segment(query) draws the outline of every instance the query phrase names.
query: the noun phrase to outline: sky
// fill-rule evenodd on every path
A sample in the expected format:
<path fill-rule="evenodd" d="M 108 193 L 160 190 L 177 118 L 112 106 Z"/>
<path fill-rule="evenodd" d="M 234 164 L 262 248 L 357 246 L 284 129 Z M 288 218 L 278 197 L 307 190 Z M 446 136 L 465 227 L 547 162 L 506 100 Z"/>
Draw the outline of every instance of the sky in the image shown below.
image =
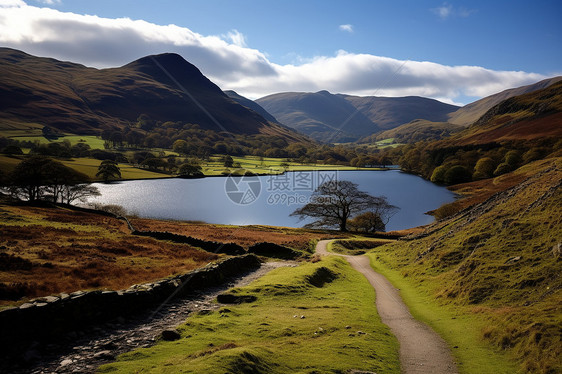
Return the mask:
<path fill-rule="evenodd" d="M 165 0 L 0 0 L 0 46 L 14 48 L 35 55 L 76 62 L 98 68 L 121 66 L 147 55 L 169 52 L 178 53 L 195 65 L 211 80 L 225 90 L 231 89 L 252 99 L 279 92 L 315 92 L 321 90 L 363 96 L 401 96 L 418 95 L 462 105 L 503 90 L 536 82 L 549 77 L 562 75 L 562 0 L 456 1 L 406 0 Z"/>

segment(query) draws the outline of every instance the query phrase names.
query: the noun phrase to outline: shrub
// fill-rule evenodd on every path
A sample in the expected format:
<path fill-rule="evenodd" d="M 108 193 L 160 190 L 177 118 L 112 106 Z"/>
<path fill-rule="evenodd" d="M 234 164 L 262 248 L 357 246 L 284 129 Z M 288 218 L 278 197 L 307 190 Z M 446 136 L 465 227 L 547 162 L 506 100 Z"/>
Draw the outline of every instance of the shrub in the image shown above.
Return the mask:
<path fill-rule="evenodd" d="M 433 211 L 433 216 L 434 216 L 436 220 L 441 220 L 452 216 L 457 213 L 461 210 L 461 206 L 460 203 L 456 202 L 452 202 L 452 203 L 445 204 Z"/>
<path fill-rule="evenodd" d="M 433 172 L 430 179 L 432 183 L 441 183 L 441 184 L 445 183 L 445 174 L 447 170 L 447 168 L 444 164 L 440 166 L 436 167 Z"/>
<path fill-rule="evenodd" d="M 447 170 L 444 176 L 444 182 L 449 185 L 468 182 L 471 181 L 472 177 L 471 173 L 463 166 L 459 165 L 455 165 L 457 166 L 453 166 Z"/>
<path fill-rule="evenodd" d="M 513 168 L 510 164 L 506 163 L 501 163 L 496 169 L 494 172 L 494 175 L 497 176 L 507 173 L 513 170 Z"/>
<path fill-rule="evenodd" d="M 493 173 L 496 167 L 493 159 L 489 157 L 484 157 L 479 159 L 475 166 L 473 176 L 472 175 L 473 180 L 477 180 L 489 178 L 493 176 Z"/>

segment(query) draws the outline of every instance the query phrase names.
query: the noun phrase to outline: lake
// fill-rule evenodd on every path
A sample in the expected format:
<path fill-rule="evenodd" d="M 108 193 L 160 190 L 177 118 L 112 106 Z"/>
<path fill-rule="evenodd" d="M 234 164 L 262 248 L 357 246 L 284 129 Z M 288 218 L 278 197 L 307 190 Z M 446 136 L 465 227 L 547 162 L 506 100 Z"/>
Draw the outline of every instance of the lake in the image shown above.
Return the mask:
<path fill-rule="evenodd" d="M 204 221 L 210 223 L 241 225 L 259 224 L 265 225 L 301 227 L 308 221 L 300 221 L 289 214 L 306 203 L 315 188 L 325 180 L 348 180 L 358 184 L 359 189 L 375 196 L 385 195 L 390 203 L 400 208 L 387 225 L 387 231 L 409 228 L 430 223 L 434 218 L 423 213 L 437 208 L 441 205 L 455 200 L 455 194 L 446 189 L 416 176 L 395 170 L 387 171 L 296 171 L 274 176 L 232 177 L 210 177 L 199 179 L 182 179 L 178 178 L 125 181 L 108 184 L 95 184 L 103 195 L 89 201 L 105 204 L 117 204 L 123 206 L 129 212 L 145 218 Z"/>

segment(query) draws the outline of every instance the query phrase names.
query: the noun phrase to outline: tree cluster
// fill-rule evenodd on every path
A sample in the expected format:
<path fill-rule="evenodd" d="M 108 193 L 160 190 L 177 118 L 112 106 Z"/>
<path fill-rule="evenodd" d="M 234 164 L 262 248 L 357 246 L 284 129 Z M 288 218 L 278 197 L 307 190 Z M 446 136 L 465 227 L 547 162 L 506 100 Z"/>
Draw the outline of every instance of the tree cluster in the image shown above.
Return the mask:
<path fill-rule="evenodd" d="M 459 146 L 449 146 L 442 142 L 421 142 L 386 150 L 381 153 L 392 159 L 397 160 L 402 170 L 419 175 L 436 183 L 449 185 L 479 180 L 497 176 L 507 173 L 533 161 L 549 157 L 562 156 L 562 140 L 553 138 L 548 138 L 529 141 L 508 141 L 500 143 L 493 143 Z"/>
<path fill-rule="evenodd" d="M 83 201 L 89 197 L 99 195 L 99 190 L 95 187 L 90 185 L 90 180 L 86 175 L 68 167 L 57 161 L 50 158 L 38 155 L 34 155 L 26 158 L 17 165 L 13 171 L 2 179 L 3 189 L 9 192 L 15 198 L 26 200 L 32 202 L 40 200 L 47 200 L 56 203 L 70 204 L 76 200 Z"/>

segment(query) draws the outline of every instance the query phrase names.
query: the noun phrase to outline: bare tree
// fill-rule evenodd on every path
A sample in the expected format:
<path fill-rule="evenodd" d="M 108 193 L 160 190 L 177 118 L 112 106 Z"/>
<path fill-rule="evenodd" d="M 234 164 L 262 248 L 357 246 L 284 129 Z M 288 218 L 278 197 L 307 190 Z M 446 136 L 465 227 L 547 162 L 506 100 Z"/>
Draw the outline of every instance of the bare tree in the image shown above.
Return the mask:
<path fill-rule="evenodd" d="M 376 212 L 382 220 L 388 220 L 392 213 L 398 208 L 388 203 L 384 196 L 375 197 L 365 192 L 358 190 L 357 184 L 349 181 L 330 181 L 322 184 L 312 193 L 311 202 L 294 211 L 290 216 L 298 216 L 301 220 L 308 217 L 315 218 L 317 220 L 304 226 L 307 227 L 337 227 L 342 231 L 347 231 L 347 223 L 350 218 L 367 211 Z"/>

